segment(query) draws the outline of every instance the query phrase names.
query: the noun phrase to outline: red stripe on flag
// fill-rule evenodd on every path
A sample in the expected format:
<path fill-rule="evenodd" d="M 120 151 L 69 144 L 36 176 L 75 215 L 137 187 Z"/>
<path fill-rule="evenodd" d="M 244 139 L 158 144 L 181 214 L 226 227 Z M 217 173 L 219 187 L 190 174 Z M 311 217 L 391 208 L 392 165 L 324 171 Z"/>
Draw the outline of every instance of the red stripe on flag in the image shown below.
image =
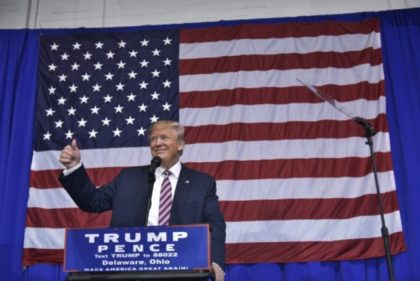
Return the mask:
<path fill-rule="evenodd" d="M 59 228 L 65 228 L 102 227 L 109 226 L 112 213 L 111 211 L 100 213 L 89 213 L 85 212 L 78 208 L 68 208 L 52 209 L 32 208 L 28 208 L 27 213 L 27 218 L 26 225 L 29 227 L 36 227 Z M 69 218 L 73 218 L 70 221 Z"/>
<path fill-rule="evenodd" d="M 228 106 L 238 104 L 252 105 L 263 104 L 279 104 L 302 103 L 318 103 L 323 102 L 305 87 L 288 87 L 286 88 L 241 88 L 229 90 L 224 90 L 200 92 L 183 92 L 180 96 L 180 106 L 183 108 L 205 108 L 215 106 Z M 330 85 L 318 87 L 319 90 L 327 94 L 339 102 L 351 101 L 360 99 L 360 93 L 363 93 L 363 98 L 367 100 L 375 100 L 384 95 L 384 82 L 383 81 L 373 84 L 365 82 L 342 86 Z"/>
<path fill-rule="evenodd" d="M 322 199 L 292 199 L 270 200 L 236 201 L 221 201 L 221 208 L 225 217 L 226 221 L 242 221 L 265 220 L 285 220 L 308 219 L 345 219 L 359 216 L 378 215 L 379 213 L 376 194 L 370 194 L 355 198 L 346 199 L 344 198 Z M 382 195 L 385 213 L 389 213 L 398 210 L 397 198 L 395 192 L 389 192 Z"/>
<path fill-rule="evenodd" d="M 331 52 L 318 52 L 306 54 L 286 54 L 264 55 L 247 55 L 197 59 L 184 59 L 180 61 L 180 75 L 205 74 L 219 72 L 217 73 L 240 71 L 248 71 L 257 70 L 261 71 L 275 69 L 282 70 L 298 68 L 302 69 L 309 68 L 323 68 L 328 67 L 343 68 L 352 67 L 356 65 L 367 63 L 373 65 L 377 65 L 382 64 L 381 49 L 376 49 L 368 48 L 362 51 L 353 51 L 341 53 Z"/>
<path fill-rule="evenodd" d="M 367 34 L 373 31 L 378 32 L 380 28 L 379 19 L 371 19 L 361 22 L 341 22 L 339 25 L 334 22 L 330 21 L 306 23 L 302 22 L 298 23 L 258 24 L 245 24 L 227 27 L 223 26 L 195 29 L 181 30 L 180 37 L 181 43 L 193 43 L 215 41 L 232 40 L 232 38 L 239 39 L 251 38 L 255 39 L 274 38 L 291 37 L 332 35 L 355 34 Z"/>
<path fill-rule="evenodd" d="M 277 220 L 308 219 L 346 219 L 356 216 L 375 215 L 379 214 L 376 193 L 355 198 L 346 199 L 342 198 L 338 199 L 299 199 L 236 201 L 221 201 L 220 205 L 226 220 L 227 221 Z M 108 226 L 111 218 L 111 212 L 106 212 L 101 214 L 93 213 L 87 213 L 77 208 L 48 209 L 36 208 L 28 208 L 27 217 L 27 227 L 63 228 L 94 227 L 101 227 Z M 389 192 L 382 195 L 385 213 L 389 213 L 397 210 L 397 200 L 395 192 Z M 297 212 L 290 212 L 290 210 L 300 210 Z M 362 204 L 362 209 L 358 206 Z"/>
<path fill-rule="evenodd" d="M 228 243 L 226 246 L 227 255 L 230 263 L 257 263 L 269 260 L 276 263 L 295 262 L 326 261 L 337 260 L 347 260 L 362 256 L 368 258 L 384 256 L 383 238 L 379 237 L 378 238 L 349 240 L 344 240 L 328 242 L 284 242 L 262 243 L 255 242 L 253 243 Z M 391 247 L 392 255 L 406 250 L 402 233 L 398 232 L 390 235 Z"/>
<path fill-rule="evenodd" d="M 63 264 L 64 249 L 43 249 L 25 248 L 23 251 L 23 258 L 22 262 L 23 266 L 29 266 L 38 263 L 50 264 L 52 263 L 59 264 Z"/>
<path fill-rule="evenodd" d="M 304 140 L 319 138 L 331 138 L 364 137 L 364 129 L 352 120 L 340 121 L 323 120 L 316 122 L 299 122 L 277 123 L 233 123 L 226 125 L 211 125 L 195 127 L 186 127 L 185 136 L 187 144 L 196 143 L 213 143 L 230 141 L 234 140 L 245 141 L 301 139 Z M 387 132 L 386 116 L 382 113 L 376 120 L 368 120 L 378 132 Z M 361 145 L 365 144 L 361 141 Z"/>
<path fill-rule="evenodd" d="M 371 172 L 371 163 L 369 157 L 365 158 L 349 157 L 348 158 L 332 159 L 311 158 L 309 159 L 289 159 L 285 160 L 281 159 L 252 161 L 225 161 L 217 163 L 199 162 L 201 163 L 186 163 L 189 167 L 200 170 L 214 176 L 219 180 L 235 179 L 239 180 L 250 179 L 290 178 L 299 177 L 309 178 L 312 177 L 316 178 L 327 177 L 359 177 L 367 175 Z M 388 171 L 392 170 L 391 156 L 389 152 L 384 153 L 376 153 L 375 158 L 378 165 L 378 172 Z"/>
<path fill-rule="evenodd" d="M 60 175 L 63 170 L 59 169 L 57 170 L 49 170 L 31 171 L 30 180 L 30 186 L 37 188 L 58 188 L 62 186 L 58 179 Z M 110 182 L 120 171 L 123 168 L 119 167 L 109 167 L 105 168 L 90 168 L 86 170 L 93 184 L 97 186 L 100 186 Z"/>

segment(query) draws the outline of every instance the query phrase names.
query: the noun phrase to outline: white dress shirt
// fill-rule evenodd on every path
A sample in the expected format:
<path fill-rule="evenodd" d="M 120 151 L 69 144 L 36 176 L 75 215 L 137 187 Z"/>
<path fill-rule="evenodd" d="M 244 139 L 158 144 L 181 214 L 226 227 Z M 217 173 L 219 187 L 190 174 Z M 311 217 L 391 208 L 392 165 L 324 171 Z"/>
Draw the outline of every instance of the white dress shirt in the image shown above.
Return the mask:
<path fill-rule="evenodd" d="M 164 177 L 163 173 L 165 169 L 161 167 L 158 167 L 155 172 L 156 180 L 154 184 L 151 202 L 151 206 L 148 219 L 148 225 L 153 226 L 158 225 L 159 219 L 159 205 L 161 188 Z M 179 160 L 178 162 L 169 169 L 171 173 L 169 177 L 172 189 L 172 201 L 174 198 L 175 191 L 181 170 L 181 164 Z"/>

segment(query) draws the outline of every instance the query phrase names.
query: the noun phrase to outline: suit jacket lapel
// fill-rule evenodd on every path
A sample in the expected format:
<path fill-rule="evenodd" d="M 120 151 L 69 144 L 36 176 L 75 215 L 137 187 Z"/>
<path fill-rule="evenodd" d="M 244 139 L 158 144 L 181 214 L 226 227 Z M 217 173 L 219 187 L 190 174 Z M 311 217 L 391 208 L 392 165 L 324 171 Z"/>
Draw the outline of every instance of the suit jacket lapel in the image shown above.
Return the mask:
<path fill-rule="evenodd" d="M 188 200 L 188 197 L 190 193 L 190 188 L 192 188 L 192 186 L 190 178 L 190 172 L 187 167 L 186 169 L 183 165 L 182 167 L 179 178 L 177 184 L 173 202 L 172 206 L 171 213 L 170 223 L 176 224 L 179 223 L 179 218 L 182 216 L 181 213 L 183 211 L 183 207 Z"/>

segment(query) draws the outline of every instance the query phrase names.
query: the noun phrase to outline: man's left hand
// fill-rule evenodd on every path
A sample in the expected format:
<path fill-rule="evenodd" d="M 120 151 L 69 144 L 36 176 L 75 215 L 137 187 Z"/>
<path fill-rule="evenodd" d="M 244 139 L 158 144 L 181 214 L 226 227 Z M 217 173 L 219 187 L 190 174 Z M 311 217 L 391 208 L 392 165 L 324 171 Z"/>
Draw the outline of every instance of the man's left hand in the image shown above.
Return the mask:
<path fill-rule="evenodd" d="M 218 264 L 213 262 L 212 265 L 212 270 L 215 277 L 215 281 L 223 281 L 224 279 L 224 272 L 223 270 Z"/>

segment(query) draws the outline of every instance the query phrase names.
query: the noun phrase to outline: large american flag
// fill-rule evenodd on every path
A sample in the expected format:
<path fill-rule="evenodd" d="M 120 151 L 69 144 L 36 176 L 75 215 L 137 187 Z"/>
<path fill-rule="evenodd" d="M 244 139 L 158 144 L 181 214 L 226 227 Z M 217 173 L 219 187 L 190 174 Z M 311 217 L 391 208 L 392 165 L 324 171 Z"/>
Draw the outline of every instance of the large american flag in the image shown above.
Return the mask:
<path fill-rule="evenodd" d="M 373 139 L 379 179 L 393 254 L 405 250 L 395 188 L 387 123 L 379 20 L 368 20 L 359 22 L 339 22 L 240 24 L 229 26 L 174 30 L 142 30 L 134 32 L 81 34 L 41 37 L 36 128 L 24 247 L 24 265 L 42 262 L 62 262 L 64 229 L 70 227 L 96 227 L 109 225 L 110 213 L 90 214 L 80 211 L 56 179 L 63 168 L 58 161 L 59 151 L 74 138 L 78 140 L 84 164 L 94 183 L 98 186 L 111 180 L 122 167 L 149 164 L 151 159 L 147 139 L 147 130 L 152 122 L 161 119 L 178 120 L 186 126 L 186 148 L 182 157 L 182 163 L 208 173 L 216 178 L 221 207 L 227 223 L 227 263 L 244 263 L 337 260 L 370 258 L 384 255 L 381 225 L 369 152 L 362 127 L 303 87 L 298 79 L 332 96 L 340 106 L 371 122 L 378 132 Z"/>

